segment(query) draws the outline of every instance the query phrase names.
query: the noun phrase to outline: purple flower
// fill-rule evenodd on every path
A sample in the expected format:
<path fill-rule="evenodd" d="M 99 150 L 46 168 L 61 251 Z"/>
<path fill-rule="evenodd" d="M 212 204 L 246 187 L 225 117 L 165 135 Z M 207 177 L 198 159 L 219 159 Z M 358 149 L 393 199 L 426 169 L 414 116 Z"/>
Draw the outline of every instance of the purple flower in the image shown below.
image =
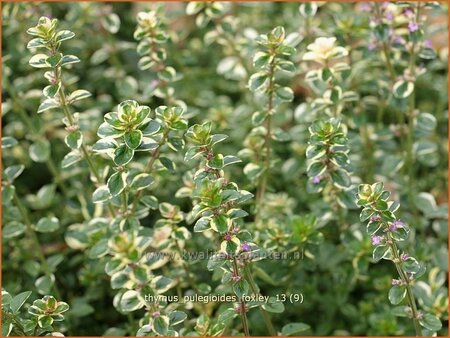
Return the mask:
<path fill-rule="evenodd" d="M 407 8 L 403 10 L 403 14 L 405 17 L 409 17 L 408 18 L 413 16 L 414 14 L 413 10 L 411 8 Z"/>
<path fill-rule="evenodd" d="M 410 23 L 409 21 L 408 28 L 409 32 L 413 33 L 414 32 L 415 32 L 419 30 L 419 25 L 415 22 L 411 21 Z"/>
<path fill-rule="evenodd" d="M 391 285 L 395 286 L 393 285 L 401 285 L 402 283 L 402 281 L 398 279 L 393 279 L 392 278 Z"/>
<path fill-rule="evenodd" d="M 152 316 L 155 318 L 161 317 L 160 316 L 160 312 L 158 311 L 154 311 L 156 312 L 153 312 Z"/>
<path fill-rule="evenodd" d="M 246 252 L 250 251 L 251 249 L 250 245 L 246 242 L 244 242 L 241 246 L 241 251 Z"/>
<path fill-rule="evenodd" d="M 382 242 L 383 237 L 382 236 L 374 235 L 376 236 L 372 236 L 372 245 L 376 246 L 381 244 Z"/>
<path fill-rule="evenodd" d="M 238 274 L 234 274 L 234 272 L 231 277 L 232 281 L 235 283 L 239 282 L 241 278 Z"/>
<path fill-rule="evenodd" d="M 393 43 L 395 44 L 404 45 L 406 43 L 405 39 L 404 39 L 400 36 L 397 35 L 393 37 Z"/>
<path fill-rule="evenodd" d="M 388 21 L 392 21 L 394 18 L 394 14 L 390 11 L 386 11 L 385 16 L 384 14 L 385 19 L 390 20 Z"/>
<path fill-rule="evenodd" d="M 319 184 L 321 180 L 320 176 L 314 176 L 312 180 L 312 183 L 315 184 Z"/>
<path fill-rule="evenodd" d="M 376 49 L 377 46 L 376 43 L 372 42 L 369 42 L 367 46 L 368 50 L 371 51 L 375 49 Z"/>
<path fill-rule="evenodd" d="M 232 235 L 230 233 L 226 233 L 224 236 L 224 240 L 227 241 L 231 241 L 232 239 Z"/>
<path fill-rule="evenodd" d="M 389 226 L 389 230 L 391 231 L 395 231 L 399 228 L 403 228 L 405 224 L 400 220 L 396 220 Z"/>
<path fill-rule="evenodd" d="M 381 218 L 380 215 L 376 214 L 372 215 L 370 218 L 370 222 L 376 222 L 380 221 Z"/>
<path fill-rule="evenodd" d="M 368 2 L 362 2 L 360 5 L 360 10 L 363 12 L 370 12 L 372 9 L 372 7 L 370 3 Z"/>
<path fill-rule="evenodd" d="M 429 49 L 433 48 L 432 43 L 432 41 L 428 39 L 424 41 L 423 46 L 426 48 L 431 48 Z"/>
<path fill-rule="evenodd" d="M 408 254 L 404 253 L 400 256 L 400 257 L 402 261 L 405 261 L 409 259 L 410 257 Z"/>

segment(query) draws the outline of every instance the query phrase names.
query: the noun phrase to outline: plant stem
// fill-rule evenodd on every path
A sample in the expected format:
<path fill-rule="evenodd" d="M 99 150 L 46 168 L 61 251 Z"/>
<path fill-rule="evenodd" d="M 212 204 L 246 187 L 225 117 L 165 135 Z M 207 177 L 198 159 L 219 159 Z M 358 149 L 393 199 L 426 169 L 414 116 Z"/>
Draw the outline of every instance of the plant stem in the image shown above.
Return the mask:
<path fill-rule="evenodd" d="M 168 128 L 163 134 L 161 139 L 158 144 L 157 148 L 154 151 L 146 167 L 145 172 L 145 173 L 149 174 L 152 170 L 155 162 L 159 157 L 161 149 L 161 148 L 164 144 L 165 143 L 167 138 L 170 131 Z M 143 190 L 139 190 L 136 194 L 136 195 L 132 204 L 131 210 L 131 214 L 134 214 L 141 197 L 143 193 L 144 189 Z"/>
<path fill-rule="evenodd" d="M 29 238 L 33 244 L 35 253 L 37 254 L 40 261 L 45 275 L 52 281 L 54 277 L 51 272 L 46 259 L 42 250 L 42 248 L 38 238 L 33 228 L 31 220 L 25 207 L 18 196 L 15 190 L 13 195 L 14 201 L 19 210 L 20 213 L 26 226 L 26 232 Z M 62 300 L 61 295 L 55 281 L 52 285 L 55 295 L 57 299 Z"/>
<path fill-rule="evenodd" d="M 269 332 L 270 336 L 277 336 L 277 332 L 275 330 L 272 322 L 271 319 L 266 310 L 259 306 L 260 311 L 264 319 L 265 324 Z M 258 288 L 253 278 L 252 274 L 250 270 L 250 266 L 246 266 L 244 269 L 249 283 L 253 293 L 256 295 L 259 293 Z"/>
<path fill-rule="evenodd" d="M 90 171 L 94 176 L 98 184 L 102 181 L 101 177 L 91 158 L 88 150 L 85 144 L 81 143 L 80 149 L 82 150 L 83 156 L 88 164 Z M 61 83 L 61 87 L 59 92 L 61 104 L 64 112 L 67 118 L 71 125 L 75 125 L 75 121 L 73 116 L 69 109 L 66 96 L 65 97 L 64 87 L 60 79 Z M 110 213 L 112 217 L 116 217 L 116 213 L 110 203 L 108 203 L 107 206 Z"/>
<path fill-rule="evenodd" d="M 261 214 L 263 208 L 265 192 L 270 169 L 271 144 L 272 120 L 273 107 L 274 93 L 274 84 L 275 62 L 275 57 L 273 57 L 269 65 L 269 71 L 268 75 L 269 81 L 267 92 L 268 92 L 268 103 L 267 107 L 268 115 L 265 122 L 266 132 L 264 143 L 263 147 L 265 152 L 264 169 L 259 182 L 256 193 L 256 206 L 255 223 L 257 226 L 260 222 Z"/>
<path fill-rule="evenodd" d="M 394 257 L 394 263 L 399 275 L 403 282 L 406 287 L 408 302 L 411 308 L 414 326 L 415 328 L 416 336 L 422 336 L 421 327 L 419 321 L 419 313 L 417 309 L 415 298 L 410 285 L 411 283 L 407 275 L 399 262 L 401 262 L 401 259 L 399 255 L 397 246 L 391 235 L 387 232 L 388 240 L 388 244 L 392 253 Z"/>
<path fill-rule="evenodd" d="M 250 336 L 249 329 L 248 321 L 246 313 L 246 306 L 245 301 L 241 300 L 240 298 L 239 303 L 240 308 L 239 311 L 240 315 L 243 326 L 245 336 Z M 233 266 L 234 274 L 239 277 L 239 271 L 236 258 L 237 257 L 233 257 Z"/>

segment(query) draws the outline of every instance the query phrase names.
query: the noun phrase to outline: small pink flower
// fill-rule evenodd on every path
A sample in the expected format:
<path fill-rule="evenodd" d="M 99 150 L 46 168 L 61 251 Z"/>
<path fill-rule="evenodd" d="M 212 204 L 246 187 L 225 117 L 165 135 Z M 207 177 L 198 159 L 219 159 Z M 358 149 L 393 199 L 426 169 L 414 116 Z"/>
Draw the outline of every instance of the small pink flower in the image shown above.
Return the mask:
<path fill-rule="evenodd" d="M 246 242 L 244 242 L 241 246 L 241 251 L 246 252 L 250 251 L 251 249 L 250 245 Z"/>
<path fill-rule="evenodd" d="M 428 39 L 424 41 L 423 46 L 426 48 L 431 48 L 429 49 L 433 48 L 432 41 Z"/>
<path fill-rule="evenodd" d="M 376 236 L 372 236 L 372 245 L 376 246 L 381 244 L 382 242 L 383 237 L 382 236 L 374 235 Z"/>
<path fill-rule="evenodd" d="M 320 176 L 314 176 L 312 180 L 312 183 L 315 184 L 319 184 L 321 180 Z"/>
<path fill-rule="evenodd" d="M 411 33 L 415 32 L 419 30 L 419 26 L 416 22 L 410 21 L 408 25 L 408 29 Z"/>

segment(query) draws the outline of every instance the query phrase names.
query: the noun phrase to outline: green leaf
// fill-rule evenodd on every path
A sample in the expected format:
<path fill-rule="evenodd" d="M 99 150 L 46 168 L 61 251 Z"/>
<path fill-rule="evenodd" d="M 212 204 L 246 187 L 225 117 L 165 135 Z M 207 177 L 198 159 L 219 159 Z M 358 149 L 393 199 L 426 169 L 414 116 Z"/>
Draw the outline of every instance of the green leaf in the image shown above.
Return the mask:
<path fill-rule="evenodd" d="M 411 95 L 414 90 L 414 83 L 410 81 L 399 80 L 394 84 L 393 89 L 393 93 L 395 97 L 402 99 L 404 99 Z"/>
<path fill-rule="evenodd" d="M 320 161 L 321 162 L 311 162 L 308 167 L 307 170 L 308 176 L 313 177 L 322 175 L 326 170 L 326 164 Z"/>
<path fill-rule="evenodd" d="M 222 169 L 224 165 L 224 159 L 223 155 L 219 153 L 219 154 L 214 155 L 213 159 L 207 162 L 207 165 L 211 168 L 218 169 Z"/>
<path fill-rule="evenodd" d="M 152 288 L 154 289 L 160 294 L 164 293 L 175 285 L 175 281 L 167 277 L 163 276 L 157 276 L 152 279 L 151 284 Z"/>
<path fill-rule="evenodd" d="M 118 146 L 117 142 L 114 139 L 110 138 L 104 138 L 99 140 L 92 146 L 93 151 L 101 153 L 107 153 L 112 151 L 116 149 Z"/>
<path fill-rule="evenodd" d="M 391 304 L 396 305 L 398 304 L 405 298 L 407 290 L 404 286 L 393 285 L 389 291 L 388 297 Z"/>
<path fill-rule="evenodd" d="M 65 55 L 62 57 L 61 66 L 65 66 L 71 64 L 77 63 L 81 61 L 80 60 L 77 56 L 73 55 Z"/>
<path fill-rule="evenodd" d="M 46 46 L 46 43 L 44 39 L 40 38 L 34 38 L 28 42 L 27 47 L 28 49 L 37 48 L 41 48 Z"/>
<path fill-rule="evenodd" d="M 153 322 L 153 328 L 152 328 L 155 333 L 161 336 L 167 336 L 168 329 L 169 323 L 169 318 L 166 316 L 162 316 L 155 318 Z"/>
<path fill-rule="evenodd" d="M 108 179 L 107 184 L 109 191 L 112 196 L 116 196 L 122 192 L 125 188 L 125 182 L 124 175 L 120 172 L 116 172 Z"/>
<path fill-rule="evenodd" d="M 210 229 L 211 228 L 210 225 L 211 219 L 208 217 L 202 217 L 195 223 L 194 228 L 194 232 L 202 232 Z"/>
<path fill-rule="evenodd" d="M 267 118 L 268 114 L 267 112 L 254 112 L 252 116 L 252 124 L 255 125 L 259 125 L 263 123 L 266 118 Z"/>
<path fill-rule="evenodd" d="M 4 177 L 8 182 L 12 183 L 16 178 L 20 176 L 23 171 L 25 167 L 24 165 L 13 165 L 5 169 L 4 173 Z"/>
<path fill-rule="evenodd" d="M 292 101 L 294 97 L 294 93 L 292 89 L 288 87 L 278 87 L 280 88 L 276 89 L 276 94 L 280 100 L 288 102 Z"/>
<path fill-rule="evenodd" d="M 72 149 L 77 149 L 81 147 L 83 139 L 83 136 L 81 132 L 79 131 L 73 131 L 75 132 L 70 132 L 65 138 L 65 142 L 68 147 Z"/>
<path fill-rule="evenodd" d="M 132 159 L 134 155 L 134 150 L 128 147 L 124 144 L 123 144 L 117 148 L 114 152 L 114 160 L 115 164 L 119 166 L 123 166 L 129 163 Z"/>
<path fill-rule="evenodd" d="M 140 145 L 141 144 L 143 135 L 141 131 L 137 129 L 138 130 L 133 130 L 124 134 L 124 139 L 125 143 L 129 148 L 134 149 L 138 148 Z"/>
<path fill-rule="evenodd" d="M 21 223 L 16 221 L 12 221 L 5 225 L 2 229 L 2 237 L 6 239 L 11 238 L 13 238 L 19 236 L 25 232 L 26 231 L 26 227 L 25 225 Z"/>
<path fill-rule="evenodd" d="M 108 243 L 109 239 L 107 238 L 102 238 L 90 249 L 88 254 L 89 258 L 93 259 L 102 257 L 108 254 L 109 250 Z"/>
<path fill-rule="evenodd" d="M 228 138 L 228 136 L 224 134 L 213 134 L 211 138 L 211 145 L 214 145 L 223 141 Z"/>
<path fill-rule="evenodd" d="M 268 78 L 267 74 L 264 72 L 259 72 L 254 74 L 250 77 L 248 85 L 250 90 L 253 91 L 255 91 L 261 88 L 264 84 Z"/>
<path fill-rule="evenodd" d="M 219 216 L 214 216 L 211 218 L 211 222 L 210 224 L 212 229 L 220 233 L 226 233 L 224 232 L 228 231 L 228 218 L 224 215 L 217 215 Z"/>
<path fill-rule="evenodd" d="M 53 68 L 56 68 L 60 63 L 62 59 L 62 55 L 61 53 L 57 53 L 57 54 L 47 57 L 46 62 L 49 65 Z"/>
<path fill-rule="evenodd" d="M 43 91 L 43 95 L 47 97 L 48 98 L 53 98 L 59 91 L 61 87 L 61 82 L 58 82 L 58 84 L 50 85 L 46 86 Z"/>
<path fill-rule="evenodd" d="M 11 299 L 10 304 L 11 311 L 16 314 L 18 313 L 20 309 L 23 305 L 27 299 L 28 299 L 32 292 L 30 291 L 25 291 L 27 292 L 23 292 L 17 295 Z"/>
<path fill-rule="evenodd" d="M 49 315 L 45 315 L 43 316 L 39 316 L 38 321 L 38 323 L 39 327 L 43 328 L 47 328 L 53 324 L 54 319 L 50 316 Z"/>
<path fill-rule="evenodd" d="M 339 169 L 330 173 L 331 178 L 335 186 L 341 189 L 344 189 L 350 187 L 351 183 L 351 181 L 350 176 L 343 170 Z"/>
<path fill-rule="evenodd" d="M 160 123 L 154 120 L 151 120 L 147 123 L 141 128 L 139 129 L 141 130 L 143 135 L 145 136 L 149 136 L 154 134 L 158 132 L 159 131 L 161 127 Z"/>
<path fill-rule="evenodd" d="M 99 187 L 94 191 L 92 199 L 93 203 L 100 203 L 104 202 L 108 200 L 112 197 L 107 186 L 105 185 Z"/>
<path fill-rule="evenodd" d="M 290 323 L 282 327 L 281 334 L 283 336 L 293 336 L 298 335 L 298 333 L 306 331 L 310 329 L 310 326 L 306 324 L 302 323 Z"/>
<path fill-rule="evenodd" d="M 151 175 L 143 173 L 144 174 L 139 174 L 134 177 L 130 186 L 133 189 L 137 191 L 144 189 L 148 187 L 154 183 L 154 179 Z"/>
<path fill-rule="evenodd" d="M 181 323 L 187 319 L 187 314 L 181 311 L 171 311 L 169 315 L 170 325 L 173 326 Z"/>
<path fill-rule="evenodd" d="M 46 140 L 38 140 L 29 147 L 29 154 L 31 159 L 35 162 L 45 162 L 49 159 L 50 155 L 50 143 Z"/>
<path fill-rule="evenodd" d="M 48 68 L 50 67 L 47 63 L 46 61 L 48 57 L 46 54 L 37 54 L 33 56 L 32 56 L 30 60 L 29 61 L 30 66 L 37 68 Z"/>
<path fill-rule="evenodd" d="M 51 276 L 43 276 L 39 278 L 35 281 L 35 286 L 38 292 L 43 295 L 49 294 L 51 291 L 55 278 L 53 274 L 49 275 Z"/>
<path fill-rule="evenodd" d="M 119 17 L 118 15 L 114 13 L 110 13 L 110 14 L 101 17 L 101 22 L 103 26 L 106 30 L 112 34 L 116 34 L 119 30 L 121 22 Z"/>
<path fill-rule="evenodd" d="M 275 301 L 277 300 L 273 297 L 270 297 L 268 302 L 262 305 L 262 308 L 269 312 L 274 313 L 280 313 L 284 312 L 284 304 L 280 301 Z"/>
<path fill-rule="evenodd" d="M 4 149 L 8 148 L 13 147 L 13 146 L 18 144 L 18 142 L 15 138 L 7 136 L 6 137 L 2 137 L 1 141 L 2 143 L 2 149 Z"/>
<path fill-rule="evenodd" d="M 233 289 L 234 293 L 238 296 L 239 299 L 243 297 L 242 296 L 248 295 L 249 291 L 249 286 L 248 282 L 244 279 L 242 279 L 233 285 Z"/>
<path fill-rule="evenodd" d="M 57 33 L 56 34 L 55 38 L 56 42 L 60 42 L 73 38 L 75 35 L 76 34 L 71 31 L 67 30 L 62 30 Z"/>
<path fill-rule="evenodd" d="M 415 274 L 419 272 L 420 270 L 420 265 L 418 261 L 415 258 L 411 257 L 410 258 L 403 262 L 402 265 L 403 268 L 405 272 Z"/>
<path fill-rule="evenodd" d="M 68 102 L 71 103 L 87 98 L 93 95 L 89 92 L 89 91 L 81 89 L 80 90 L 76 90 L 70 94 L 68 98 Z"/>
<path fill-rule="evenodd" d="M 318 7 L 316 3 L 312 2 L 305 2 L 307 3 L 302 3 L 299 8 L 299 11 L 302 16 L 306 18 L 309 18 L 314 17 L 315 13 L 316 14 Z M 286 335 L 283 332 L 282 330 L 282 335 Z"/>
<path fill-rule="evenodd" d="M 427 313 L 423 315 L 423 316 L 419 321 L 420 325 L 434 332 L 441 330 L 442 326 L 442 324 L 440 320 L 434 315 L 429 313 Z"/>
<path fill-rule="evenodd" d="M 122 296 L 120 300 L 120 306 L 123 312 L 130 312 L 135 311 L 143 307 L 145 305 L 139 301 L 138 293 L 134 290 L 127 290 Z"/>
<path fill-rule="evenodd" d="M 46 111 L 52 109 L 60 107 L 60 104 L 54 99 L 47 99 L 43 101 L 38 108 L 38 109 L 37 113 L 41 113 Z"/>
<path fill-rule="evenodd" d="M 253 63 L 254 67 L 258 69 L 263 68 L 269 63 L 272 58 L 270 54 L 265 52 L 258 51 L 255 55 L 253 59 Z"/>
<path fill-rule="evenodd" d="M 36 225 L 36 231 L 45 233 L 48 232 L 53 232 L 59 229 L 59 220 L 55 217 L 45 217 L 40 219 Z"/>
<path fill-rule="evenodd" d="M 388 257 L 390 250 L 388 246 L 381 245 L 374 248 L 373 253 L 373 258 L 374 262 L 378 262 L 379 261 L 383 258 Z"/>
<path fill-rule="evenodd" d="M 174 172 L 176 168 L 174 162 L 166 157 L 160 157 L 159 160 L 163 166 L 169 170 L 170 172 Z"/>
<path fill-rule="evenodd" d="M 77 151 L 79 150 L 74 150 L 65 155 L 61 163 L 61 168 L 67 168 L 80 161 L 82 158 L 81 154 Z"/>

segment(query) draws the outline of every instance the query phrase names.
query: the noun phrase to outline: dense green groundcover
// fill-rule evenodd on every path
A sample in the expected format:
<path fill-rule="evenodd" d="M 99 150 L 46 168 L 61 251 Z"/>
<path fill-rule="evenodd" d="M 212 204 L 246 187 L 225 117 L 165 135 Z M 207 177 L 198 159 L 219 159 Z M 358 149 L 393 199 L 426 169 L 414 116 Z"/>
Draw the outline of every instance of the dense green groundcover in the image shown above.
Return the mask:
<path fill-rule="evenodd" d="M 2 119 L 2 303 L 3 335 L 218 335 L 448 335 L 447 120 L 447 5 L 435 2 L 359 3 L 144 3 L 9 3 L 3 4 Z"/>

